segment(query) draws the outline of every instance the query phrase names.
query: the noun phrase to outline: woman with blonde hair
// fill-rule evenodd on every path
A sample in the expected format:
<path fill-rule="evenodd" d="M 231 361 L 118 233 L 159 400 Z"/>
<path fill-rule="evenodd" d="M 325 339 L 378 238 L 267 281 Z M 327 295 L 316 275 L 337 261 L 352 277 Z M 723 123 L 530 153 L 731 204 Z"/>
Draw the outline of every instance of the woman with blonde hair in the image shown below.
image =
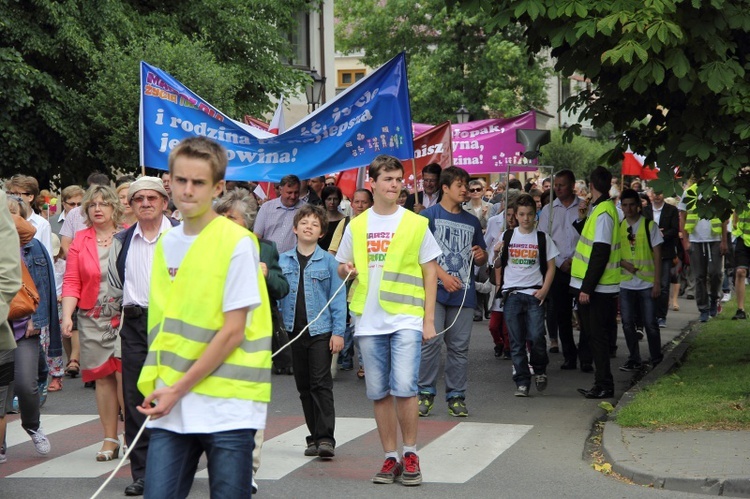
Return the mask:
<path fill-rule="evenodd" d="M 107 278 L 108 258 L 114 234 L 119 231 L 123 208 L 115 191 L 110 186 L 94 185 L 86 193 L 83 199 L 82 210 L 88 228 L 77 232 L 69 249 L 62 296 L 62 336 L 70 337 L 73 323 L 72 314 L 78 306 L 77 313 L 81 355 L 80 360 L 83 382 L 96 381 L 96 398 L 99 415 L 104 431 L 104 441 L 101 449 L 96 456 L 96 461 L 108 461 L 118 457 L 120 445 L 117 431 L 118 423 L 121 363 L 115 356 L 115 343 L 119 326 L 119 315 L 108 305 L 107 292 Z"/>
<path fill-rule="evenodd" d="M 131 184 L 132 183 L 127 182 L 117 186 L 116 190 L 117 196 L 123 208 L 123 216 L 121 221 L 123 228 L 127 228 L 133 225 L 137 222 L 136 216 L 128 200 L 128 190 Z"/>

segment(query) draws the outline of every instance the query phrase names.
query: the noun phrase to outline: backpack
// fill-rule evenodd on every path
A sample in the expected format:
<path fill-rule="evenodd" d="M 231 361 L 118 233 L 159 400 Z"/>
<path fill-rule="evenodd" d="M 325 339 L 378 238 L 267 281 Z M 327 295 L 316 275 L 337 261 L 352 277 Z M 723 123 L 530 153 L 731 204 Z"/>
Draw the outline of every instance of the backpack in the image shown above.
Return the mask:
<path fill-rule="evenodd" d="M 541 273 L 544 279 L 546 275 L 547 269 L 546 233 L 537 230 L 537 240 L 539 252 L 539 256 L 538 259 Z M 514 229 L 508 229 L 503 234 L 503 247 L 501 253 L 500 261 L 501 271 L 504 276 L 504 271 L 508 261 L 509 255 L 508 248 L 513 235 Z M 494 271 L 490 271 L 490 281 L 493 285 L 497 285 Z"/>

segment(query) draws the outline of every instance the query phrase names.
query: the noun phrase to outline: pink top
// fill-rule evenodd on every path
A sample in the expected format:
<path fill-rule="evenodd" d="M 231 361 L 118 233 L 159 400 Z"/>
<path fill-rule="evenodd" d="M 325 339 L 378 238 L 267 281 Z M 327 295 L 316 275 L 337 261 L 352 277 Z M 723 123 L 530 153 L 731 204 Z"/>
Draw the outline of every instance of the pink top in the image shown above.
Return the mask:
<path fill-rule="evenodd" d="M 89 309 L 94 307 L 98 297 L 101 281 L 101 275 L 95 229 L 91 227 L 77 232 L 68 252 L 62 292 L 62 297 L 74 297 L 79 299 L 78 307 L 82 309 Z"/>

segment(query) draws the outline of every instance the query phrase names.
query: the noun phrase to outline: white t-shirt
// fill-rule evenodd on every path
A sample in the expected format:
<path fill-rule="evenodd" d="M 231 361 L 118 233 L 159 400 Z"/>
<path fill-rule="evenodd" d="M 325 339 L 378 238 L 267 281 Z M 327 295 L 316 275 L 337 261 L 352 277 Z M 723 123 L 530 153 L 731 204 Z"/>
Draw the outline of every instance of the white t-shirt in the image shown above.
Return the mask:
<path fill-rule="evenodd" d="M 241 429 L 265 429 L 267 410 L 267 403 L 243 399 L 213 397 L 190 392 L 177 402 L 168 415 L 149 422 L 148 427 L 163 429 L 183 434 L 192 433 L 213 433 Z M 262 302 L 257 284 L 257 274 L 259 267 L 259 256 L 254 244 L 249 237 L 241 240 L 237 245 L 232 255 L 227 279 L 225 284 L 222 310 L 226 312 L 246 307 L 251 308 L 246 321 L 251 322 L 252 310 Z M 184 234 L 184 227 L 180 225 L 163 234 L 164 256 L 173 279 L 177 272 L 183 259 L 198 236 L 189 236 Z M 156 387 L 162 387 L 166 384 L 159 379 Z"/>
<path fill-rule="evenodd" d="M 653 287 L 653 283 L 645 281 L 634 275 L 631 279 L 621 281 L 620 287 L 624 289 L 635 290 L 641 290 L 648 289 Z M 649 225 L 651 247 L 653 248 L 663 243 L 663 238 L 659 229 L 658 224 L 652 221 Z M 623 240 L 621 244 L 621 258 L 624 260 L 632 260 L 634 257 L 634 249 L 627 240 Z M 637 234 L 640 229 L 640 224 L 646 220 L 642 215 L 637 222 L 631 225 L 633 235 Z M 656 280 L 660 276 L 655 276 Z M 624 274 L 628 272 L 623 270 Z"/>
<path fill-rule="evenodd" d="M 526 294 L 533 295 L 536 291 L 535 286 L 542 287 L 544 280 L 540 270 L 538 240 L 536 229 L 527 234 L 522 233 L 519 228 L 515 228 L 508 247 L 508 260 L 503 277 L 503 290 L 515 288 Z M 553 259 L 558 255 L 559 251 L 550 236 L 546 233 L 546 261 Z"/>
<path fill-rule="evenodd" d="M 368 291 L 363 312 L 356 322 L 355 336 L 390 334 L 399 330 L 423 330 L 423 320 L 416 316 L 401 314 L 390 314 L 383 310 L 379 301 L 379 290 L 386 251 L 390 241 L 397 229 L 405 212 L 405 208 L 399 207 L 394 214 L 385 216 L 376 214 L 372 209 L 368 210 L 367 230 L 368 254 Z M 419 263 L 424 264 L 441 256 L 442 251 L 431 232 L 427 229 L 419 251 Z M 353 261 L 351 223 L 346 228 L 335 259 L 341 263 Z M 358 269 L 360 273 L 364 269 Z"/>
<path fill-rule="evenodd" d="M 711 230 L 711 221 L 708 219 L 700 218 L 696 224 L 692 232 L 689 233 L 689 241 L 693 243 L 712 242 L 721 241 L 721 235 L 713 234 Z M 681 198 L 681 200 L 678 204 L 678 210 L 687 212 L 687 205 L 685 202 L 687 191 L 686 189 Z M 698 199 L 702 199 L 702 195 L 698 195 Z"/>

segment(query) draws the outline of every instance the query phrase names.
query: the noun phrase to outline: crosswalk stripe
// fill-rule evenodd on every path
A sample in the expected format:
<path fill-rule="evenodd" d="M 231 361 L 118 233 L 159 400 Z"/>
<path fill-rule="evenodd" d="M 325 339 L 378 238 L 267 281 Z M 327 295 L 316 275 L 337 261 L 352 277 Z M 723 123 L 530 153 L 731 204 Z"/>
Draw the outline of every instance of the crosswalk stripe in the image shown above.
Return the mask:
<path fill-rule="evenodd" d="M 447 483 L 465 483 L 482 470 L 527 433 L 533 427 L 528 425 L 494 424 L 484 423 L 462 422 L 418 451 L 424 482 Z"/>
<path fill-rule="evenodd" d="M 95 462 L 95 457 L 101 446 L 100 442 L 44 462 L 11 475 L 7 478 L 30 478 L 34 477 L 51 478 L 92 478 L 101 476 L 114 470 L 120 459 L 104 462 Z"/>
<path fill-rule="evenodd" d="M 52 434 L 99 418 L 97 415 L 41 415 L 40 419 L 41 425 L 46 435 Z M 6 441 L 8 448 L 30 441 L 30 438 L 26 432 L 21 426 L 20 419 L 12 422 L 9 422 L 7 426 Z"/>
<path fill-rule="evenodd" d="M 304 456 L 305 439 L 309 432 L 305 424 L 264 442 L 262 449 L 261 466 L 256 477 L 258 479 L 278 480 L 310 462 L 313 458 Z M 336 445 L 340 446 L 369 432 L 376 428 L 375 420 L 371 418 L 336 418 L 336 427 L 335 431 Z M 207 478 L 209 472 L 205 469 L 196 473 L 196 478 Z"/>

